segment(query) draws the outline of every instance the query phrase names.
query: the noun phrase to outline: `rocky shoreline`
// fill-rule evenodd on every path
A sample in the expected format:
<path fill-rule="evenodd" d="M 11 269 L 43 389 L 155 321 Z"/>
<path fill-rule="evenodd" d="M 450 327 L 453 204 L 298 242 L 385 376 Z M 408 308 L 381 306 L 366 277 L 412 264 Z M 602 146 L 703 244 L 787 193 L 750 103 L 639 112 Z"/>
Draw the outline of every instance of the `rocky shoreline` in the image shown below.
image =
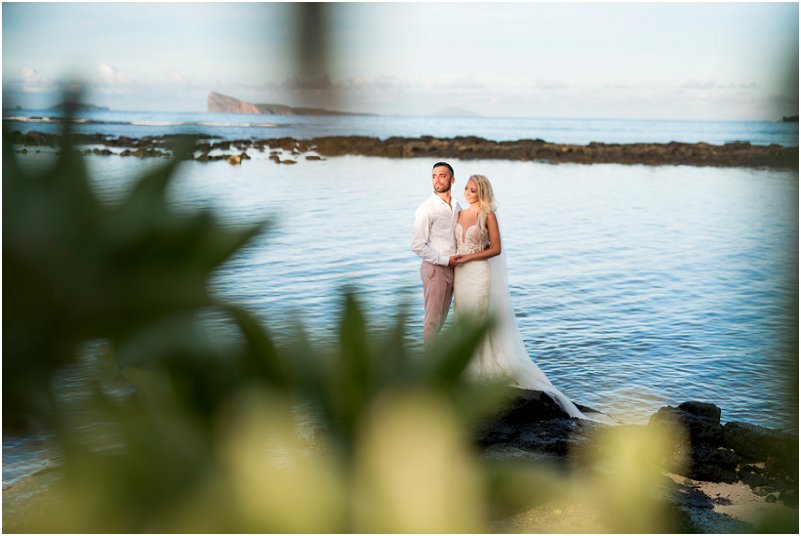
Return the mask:
<path fill-rule="evenodd" d="M 615 426 L 616 431 L 652 434 L 663 443 L 653 461 L 663 468 L 662 499 L 668 506 L 672 516 L 679 524 L 678 531 L 698 533 L 713 532 L 753 532 L 767 518 L 795 519 L 796 531 L 798 520 L 798 435 L 741 422 L 720 423 L 720 408 L 710 403 L 690 401 L 675 407 L 663 407 L 651 417 L 647 425 Z M 571 419 L 547 396 L 539 392 L 518 390 L 505 409 L 486 423 L 475 440 L 483 456 L 540 461 L 585 472 L 604 471 L 596 460 L 612 453 L 603 451 L 611 448 L 598 439 L 606 426 L 592 421 Z M 540 507 L 504 521 L 499 527 L 503 532 L 524 528 L 526 532 L 581 532 L 581 525 L 565 526 L 564 515 L 553 516 L 553 511 L 583 510 L 581 505 L 558 504 Z M 593 513 L 585 511 L 572 513 L 579 518 Z M 632 467 L 636 467 L 637 460 L 631 460 Z M 580 406 L 584 412 L 594 410 Z"/>
<path fill-rule="evenodd" d="M 530 161 L 548 163 L 598 164 L 602 163 L 652 165 L 675 165 L 785 169 L 799 169 L 799 147 L 752 145 L 748 142 L 734 142 L 721 145 L 702 143 L 666 143 L 609 144 L 593 142 L 587 145 L 557 144 L 538 139 L 497 142 L 477 137 L 436 138 L 429 136 L 415 138 L 395 137 L 384 139 L 361 136 L 326 136 L 309 139 L 279 138 L 253 140 L 245 139 L 227 141 L 206 137 L 195 138 L 194 150 L 183 157 L 198 161 L 224 160 L 235 165 L 251 158 L 254 150 L 259 153 L 270 152 L 270 159 L 280 164 L 295 164 L 302 156 L 307 160 L 319 160 L 328 157 L 355 155 L 391 158 L 474 159 Z M 87 154 L 145 157 L 170 157 L 174 149 L 185 136 L 151 136 L 139 138 L 115 137 L 99 134 L 74 134 L 75 145 L 95 147 L 82 150 Z M 18 152 L 27 153 L 29 147 L 57 147 L 58 136 L 35 131 L 27 132 L 13 131 L 11 135 L 13 143 L 19 146 Z"/>

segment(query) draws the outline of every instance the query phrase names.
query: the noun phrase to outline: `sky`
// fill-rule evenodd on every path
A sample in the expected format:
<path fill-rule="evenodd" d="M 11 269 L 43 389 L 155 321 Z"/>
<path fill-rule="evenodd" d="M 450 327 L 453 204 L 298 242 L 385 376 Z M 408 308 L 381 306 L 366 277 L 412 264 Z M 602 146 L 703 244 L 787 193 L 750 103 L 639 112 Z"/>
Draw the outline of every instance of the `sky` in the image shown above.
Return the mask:
<path fill-rule="evenodd" d="M 251 102 L 326 107 L 348 111 L 394 115 L 431 115 L 455 110 L 479 115 L 572 118 L 771 120 L 798 114 L 799 12 L 798 3 L 501 3 L 328 3 L 323 6 L 324 28 L 316 28 L 300 17 L 301 3 L 8 3 L 2 4 L 2 50 L 3 106 L 43 108 L 60 102 L 60 87 L 77 80 L 87 85 L 87 101 L 116 110 L 205 112 L 208 93 L 214 91 Z M 320 62 L 313 71 L 298 69 L 299 38 L 320 43 L 311 56 Z"/>

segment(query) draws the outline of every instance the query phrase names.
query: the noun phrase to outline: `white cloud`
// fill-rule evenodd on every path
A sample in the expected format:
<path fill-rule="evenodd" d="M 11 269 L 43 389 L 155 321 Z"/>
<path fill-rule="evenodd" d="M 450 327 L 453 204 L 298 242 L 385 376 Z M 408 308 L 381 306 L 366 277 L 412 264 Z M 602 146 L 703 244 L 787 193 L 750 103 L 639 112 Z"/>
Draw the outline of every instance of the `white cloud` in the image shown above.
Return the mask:
<path fill-rule="evenodd" d="M 20 80 L 14 81 L 10 81 L 18 90 L 24 93 L 41 93 L 53 91 L 55 87 L 54 82 L 40 75 L 35 68 L 28 66 L 19 67 Z"/>
<path fill-rule="evenodd" d="M 35 83 L 41 81 L 42 79 L 38 74 L 36 69 L 28 66 L 25 66 L 19 69 L 21 77 L 23 82 L 28 82 Z"/>
<path fill-rule="evenodd" d="M 168 70 L 168 81 L 170 84 L 181 85 L 187 85 L 189 82 L 186 77 L 184 77 L 182 73 L 173 67 Z"/>
<path fill-rule="evenodd" d="M 129 79 L 115 67 L 109 64 L 101 64 L 99 67 L 99 73 L 102 80 L 108 83 L 126 83 Z"/>

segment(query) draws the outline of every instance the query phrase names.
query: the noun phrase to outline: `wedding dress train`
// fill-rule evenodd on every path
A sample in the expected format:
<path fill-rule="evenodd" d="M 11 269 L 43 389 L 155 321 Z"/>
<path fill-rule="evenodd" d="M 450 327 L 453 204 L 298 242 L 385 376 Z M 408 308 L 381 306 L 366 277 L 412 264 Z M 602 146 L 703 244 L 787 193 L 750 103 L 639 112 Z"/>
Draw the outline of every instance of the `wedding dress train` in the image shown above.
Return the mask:
<path fill-rule="evenodd" d="M 531 359 L 526 350 L 518 328 L 508 289 L 505 255 L 501 254 L 486 260 L 474 260 L 457 266 L 454 275 L 454 313 L 457 318 L 467 314 L 482 320 L 490 314 L 496 323 L 477 350 L 469 366 L 469 372 L 478 379 L 505 377 L 509 379 L 513 386 L 547 393 L 570 417 L 594 420 L 609 423 L 609 418 L 602 414 L 583 414 L 574 403 L 553 385 L 542 371 Z M 461 224 L 457 223 L 455 229 L 458 255 L 466 255 L 484 250 L 490 244 L 484 218 L 480 218 L 477 224 L 463 230 Z"/>

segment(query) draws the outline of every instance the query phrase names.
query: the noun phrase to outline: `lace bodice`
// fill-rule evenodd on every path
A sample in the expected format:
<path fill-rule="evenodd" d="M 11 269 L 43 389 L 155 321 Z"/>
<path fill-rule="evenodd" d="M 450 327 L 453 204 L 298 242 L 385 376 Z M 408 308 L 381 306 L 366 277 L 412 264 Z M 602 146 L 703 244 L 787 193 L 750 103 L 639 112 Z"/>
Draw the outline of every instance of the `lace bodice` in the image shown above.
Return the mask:
<path fill-rule="evenodd" d="M 486 230 L 477 224 L 469 227 L 464 232 L 461 224 L 457 223 L 455 227 L 455 231 L 457 247 L 457 254 L 462 255 L 470 254 L 482 251 L 487 248 L 489 242 Z"/>
<path fill-rule="evenodd" d="M 572 418 L 589 419 L 607 423 L 613 422 L 604 414 L 584 413 L 566 396 L 553 385 L 544 373 L 530 357 L 519 330 L 509 291 L 505 253 L 480 261 L 472 261 L 459 264 L 454 271 L 454 312 L 457 319 L 463 316 L 484 320 L 490 315 L 493 320 L 493 326 L 477 347 L 469 366 L 470 375 L 479 378 L 507 378 L 512 385 L 525 389 L 543 392 L 552 398 L 566 414 Z M 477 223 L 465 229 L 457 220 L 454 230 L 458 254 L 472 254 L 483 250 L 490 244 L 486 223 L 486 218 L 479 214 Z"/>

